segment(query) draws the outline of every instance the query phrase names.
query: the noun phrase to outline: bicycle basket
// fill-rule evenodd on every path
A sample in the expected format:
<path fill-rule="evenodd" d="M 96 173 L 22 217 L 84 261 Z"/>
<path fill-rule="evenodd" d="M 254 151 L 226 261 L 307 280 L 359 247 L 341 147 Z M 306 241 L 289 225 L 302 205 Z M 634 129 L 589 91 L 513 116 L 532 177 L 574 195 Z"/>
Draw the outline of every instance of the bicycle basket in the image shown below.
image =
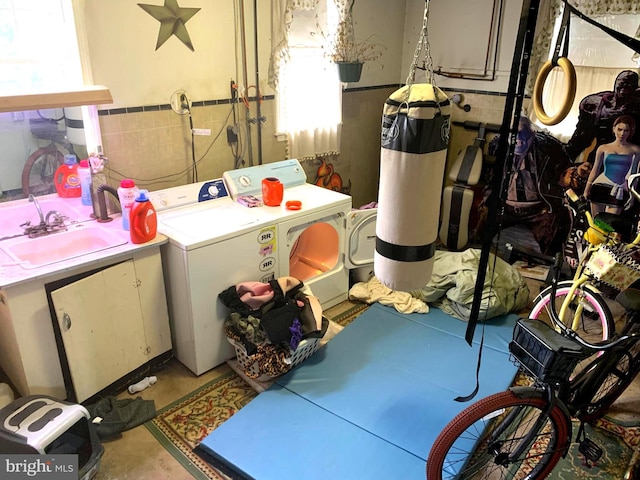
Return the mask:
<path fill-rule="evenodd" d="M 600 281 L 619 290 L 624 290 L 637 280 L 640 279 L 640 265 L 627 254 L 624 252 L 606 245 L 602 245 L 598 250 L 593 253 L 586 264 L 586 268 L 588 272 Z"/>
<path fill-rule="evenodd" d="M 508 346 L 512 355 L 528 372 L 541 381 L 554 382 L 567 380 L 579 361 L 589 355 L 580 344 L 570 338 L 561 335 L 543 321 L 532 319 L 519 319 L 514 329 L 513 339 Z"/>

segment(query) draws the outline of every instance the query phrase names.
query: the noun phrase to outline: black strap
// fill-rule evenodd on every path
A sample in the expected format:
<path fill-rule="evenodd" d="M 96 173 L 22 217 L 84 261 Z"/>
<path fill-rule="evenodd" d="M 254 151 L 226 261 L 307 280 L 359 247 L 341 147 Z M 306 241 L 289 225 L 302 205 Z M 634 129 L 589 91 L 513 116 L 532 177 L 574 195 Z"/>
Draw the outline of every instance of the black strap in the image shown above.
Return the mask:
<path fill-rule="evenodd" d="M 457 402 L 467 402 L 473 399 L 477 394 L 479 390 L 480 385 L 479 384 L 479 375 L 481 364 L 482 353 L 484 340 L 484 324 L 483 322 L 482 334 L 480 343 L 476 371 L 476 384 L 475 388 L 469 395 L 465 396 L 460 396 L 453 398 Z"/>
<path fill-rule="evenodd" d="M 474 141 L 474 146 L 478 147 L 482 147 L 486 140 L 486 124 L 482 123 L 479 123 L 478 128 L 478 134 Z"/>
<path fill-rule="evenodd" d="M 436 248 L 435 242 L 428 244 L 417 246 L 408 246 L 389 243 L 377 237 L 375 246 L 376 252 L 385 257 L 395 261 L 408 262 L 419 262 L 427 260 L 434 256 Z"/>
<path fill-rule="evenodd" d="M 455 185 L 451 191 L 452 193 L 450 201 L 450 213 L 448 222 L 447 249 L 455 251 L 459 250 L 458 243 L 462 219 L 462 209 L 464 194 L 467 188 Z"/>
<path fill-rule="evenodd" d="M 568 58 L 569 42 L 569 36 L 570 13 L 571 13 L 566 0 L 564 0 L 564 6 L 562 18 L 554 50 L 554 53 L 551 61 L 553 66 L 557 66 L 558 58 L 563 57 Z M 560 51 L 562 47 L 562 52 Z"/>
<path fill-rule="evenodd" d="M 576 15 L 583 20 L 603 31 L 629 48 L 640 54 L 640 40 L 628 36 L 620 32 L 614 30 L 593 20 L 582 13 L 574 7 L 565 1 L 565 8 L 569 8 L 570 12 Z"/>

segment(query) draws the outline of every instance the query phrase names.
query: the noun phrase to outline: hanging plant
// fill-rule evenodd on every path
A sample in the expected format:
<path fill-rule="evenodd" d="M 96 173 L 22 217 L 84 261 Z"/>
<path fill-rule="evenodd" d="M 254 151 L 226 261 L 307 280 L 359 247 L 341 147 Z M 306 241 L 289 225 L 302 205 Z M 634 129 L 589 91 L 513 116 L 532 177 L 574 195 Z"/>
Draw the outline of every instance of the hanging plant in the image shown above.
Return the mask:
<path fill-rule="evenodd" d="M 312 35 L 320 35 L 323 39 L 323 48 L 327 58 L 338 66 L 338 70 L 341 82 L 359 82 L 363 64 L 368 61 L 376 61 L 381 57 L 386 48 L 378 39 L 374 33 L 361 42 L 356 40 L 352 13 L 355 0 L 335 0 L 338 11 L 339 20 L 335 31 L 328 34 L 323 31 L 318 21 L 316 21 L 317 32 L 311 32 Z"/>

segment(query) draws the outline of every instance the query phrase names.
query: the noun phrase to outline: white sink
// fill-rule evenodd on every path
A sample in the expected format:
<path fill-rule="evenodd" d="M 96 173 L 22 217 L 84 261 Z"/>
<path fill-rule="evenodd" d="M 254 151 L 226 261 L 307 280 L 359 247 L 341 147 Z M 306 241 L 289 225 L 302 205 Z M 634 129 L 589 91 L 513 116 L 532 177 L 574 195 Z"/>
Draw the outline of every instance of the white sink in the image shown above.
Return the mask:
<path fill-rule="evenodd" d="M 23 233 L 25 229 L 21 225 L 28 221 L 33 225 L 37 225 L 41 221 L 34 203 L 23 201 L 23 202 L 0 208 L 0 237 Z M 65 223 L 71 223 L 89 219 L 89 213 L 85 214 L 77 208 L 72 207 L 69 202 L 55 197 L 51 198 L 38 198 L 39 204 L 44 216 L 50 211 L 58 211 L 66 217 Z"/>
<path fill-rule="evenodd" d="M 11 240 L 0 244 L 0 248 L 22 267 L 26 269 L 35 268 L 100 251 L 128 243 L 126 235 L 100 227 L 79 225 L 65 232 L 52 234 L 36 238 L 21 238 L 17 240 Z"/>

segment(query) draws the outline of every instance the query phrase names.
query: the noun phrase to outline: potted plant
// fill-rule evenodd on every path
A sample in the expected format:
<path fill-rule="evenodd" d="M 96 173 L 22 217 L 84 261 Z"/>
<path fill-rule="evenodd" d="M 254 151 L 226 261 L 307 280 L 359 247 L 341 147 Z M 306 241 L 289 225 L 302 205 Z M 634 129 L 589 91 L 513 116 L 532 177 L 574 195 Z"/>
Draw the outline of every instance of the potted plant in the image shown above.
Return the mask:
<path fill-rule="evenodd" d="M 324 39 L 325 56 L 337 65 L 340 81 L 344 83 L 359 81 L 364 62 L 377 60 L 381 57 L 386 47 L 376 41 L 377 37 L 374 33 L 359 43 L 356 39 L 352 11 L 356 0 L 336 0 L 339 20 L 335 31 L 328 35 L 324 33 L 318 22 L 316 25 L 319 33 Z"/>

